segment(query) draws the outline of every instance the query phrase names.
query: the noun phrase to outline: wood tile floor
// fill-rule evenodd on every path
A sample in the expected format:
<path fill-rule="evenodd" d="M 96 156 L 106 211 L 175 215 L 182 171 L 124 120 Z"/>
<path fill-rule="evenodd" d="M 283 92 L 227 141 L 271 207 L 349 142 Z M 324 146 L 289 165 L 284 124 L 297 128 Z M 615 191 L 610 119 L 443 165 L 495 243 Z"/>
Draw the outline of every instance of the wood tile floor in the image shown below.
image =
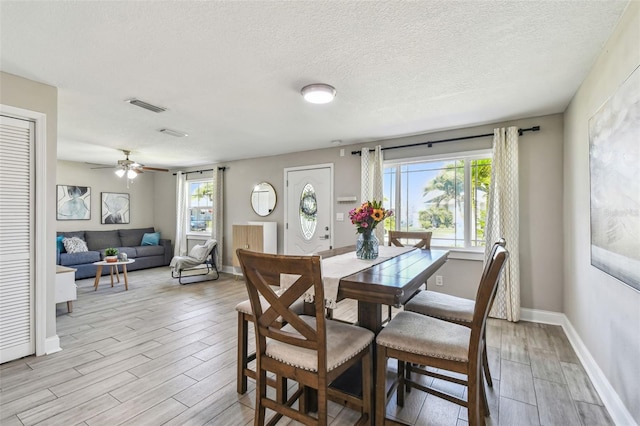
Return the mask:
<path fill-rule="evenodd" d="M 236 353 L 236 304 L 246 298 L 244 282 L 224 274 L 219 280 L 181 286 L 171 278 L 168 267 L 129 272 L 129 291 L 125 292 L 122 284 L 111 287 L 104 276 L 98 291 L 94 292 L 92 279 L 78 280 L 78 299 L 71 314 L 66 314 L 66 304 L 58 304 L 57 329 L 63 351 L 47 356 L 25 358 L 0 365 L 0 422 L 3 426 L 18 425 L 245 425 L 253 422 L 254 384 L 246 395 L 237 395 L 235 379 Z M 487 334 L 494 387 L 489 392 L 491 413 L 490 425 L 609 425 L 613 424 L 560 327 L 522 322 L 517 324 L 491 319 Z M 413 389 L 402 410 L 390 402 L 387 415 L 413 425 L 466 425 L 466 409 Z M 352 424 L 358 416 L 351 410 L 332 404 L 330 412 L 332 425 Z M 336 317 L 353 321 L 354 303 L 348 302 L 336 311 Z M 458 394 L 465 393 L 464 387 L 436 382 L 436 385 Z"/>

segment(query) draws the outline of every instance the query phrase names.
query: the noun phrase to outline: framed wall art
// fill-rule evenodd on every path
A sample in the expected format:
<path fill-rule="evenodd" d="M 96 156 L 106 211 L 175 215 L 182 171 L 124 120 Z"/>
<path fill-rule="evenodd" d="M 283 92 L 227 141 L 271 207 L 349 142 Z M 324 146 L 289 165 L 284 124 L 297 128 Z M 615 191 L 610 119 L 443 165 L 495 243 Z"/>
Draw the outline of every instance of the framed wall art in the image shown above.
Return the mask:
<path fill-rule="evenodd" d="M 101 192 L 101 224 L 130 224 L 130 199 L 128 193 L 121 193 Z"/>
<path fill-rule="evenodd" d="M 57 220 L 90 220 L 91 216 L 91 191 L 90 187 L 83 186 L 61 185 L 56 185 L 57 197 Z"/>
<path fill-rule="evenodd" d="M 591 264 L 640 292 L 640 147 L 638 136 L 640 132 L 640 67 L 638 67 L 589 121 L 590 161 Z"/>

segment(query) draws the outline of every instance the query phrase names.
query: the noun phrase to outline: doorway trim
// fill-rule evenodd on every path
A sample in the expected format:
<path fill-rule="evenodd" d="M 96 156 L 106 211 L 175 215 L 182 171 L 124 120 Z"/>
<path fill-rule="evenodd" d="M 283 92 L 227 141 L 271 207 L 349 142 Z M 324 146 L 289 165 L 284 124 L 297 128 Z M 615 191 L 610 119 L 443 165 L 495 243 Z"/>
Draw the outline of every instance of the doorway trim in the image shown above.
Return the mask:
<path fill-rule="evenodd" d="M 330 222 L 331 226 L 330 241 L 330 246 L 333 247 L 334 237 L 334 192 L 334 163 L 324 163 L 322 164 L 318 164 L 303 166 L 290 167 L 284 168 L 284 233 L 283 235 L 284 239 L 284 253 L 288 253 L 288 225 L 289 221 L 288 214 L 288 188 L 287 177 L 289 172 L 294 171 L 298 171 L 312 169 L 329 168 L 330 172 L 329 194 L 330 202 Z"/>
<path fill-rule="evenodd" d="M 47 215 L 36 213 L 34 219 L 34 250 L 33 254 L 34 272 L 34 323 L 35 355 L 39 356 L 60 350 L 58 334 L 47 340 L 47 318 L 48 314 L 47 303 L 47 277 L 55 278 L 53 271 L 49 273 L 49 258 L 47 248 Z M 34 147 L 35 153 L 34 176 L 35 183 L 34 188 L 34 208 L 36 212 L 47 212 L 47 148 L 46 133 L 47 127 L 46 114 L 16 107 L 0 104 L 0 113 L 14 118 L 23 119 L 35 122 L 34 136 L 35 140 Z"/>

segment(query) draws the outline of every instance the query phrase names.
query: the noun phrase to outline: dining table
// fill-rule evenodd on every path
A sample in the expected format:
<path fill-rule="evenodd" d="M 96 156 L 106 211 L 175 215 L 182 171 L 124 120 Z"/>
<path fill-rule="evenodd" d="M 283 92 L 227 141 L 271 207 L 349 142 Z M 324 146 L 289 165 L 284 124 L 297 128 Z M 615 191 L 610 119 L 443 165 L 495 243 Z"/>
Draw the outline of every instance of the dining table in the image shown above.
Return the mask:
<path fill-rule="evenodd" d="M 356 272 L 339 278 L 336 302 L 346 299 L 357 300 L 357 325 L 369 329 L 377 335 L 382 329 L 386 318 L 383 311 L 386 306 L 402 307 L 436 271 L 446 263 L 449 253 L 448 249 L 430 249 L 408 248 L 395 255 L 385 258 L 381 262 L 375 263 Z M 361 373 L 361 368 L 352 368 L 346 372 L 331 385 L 358 396 L 362 396 L 362 389 L 358 389 L 361 381 L 358 377 Z M 323 271 L 331 264 L 332 258 L 352 256 L 355 262 L 355 246 L 348 246 L 320 252 Z M 376 368 L 374 344 L 373 359 L 372 393 L 375 388 Z M 305 303 L 305 313 L 312 314 L 314 305 Z M 306 401 L 310 409 L 314 405 L 312 397 Z M 313 393 L 307 393 L 310 397 Z"/>
<path fill-rule="evenodd" d="M 436 271 L 446 263 L 449 253 L 448 249 L 426 249 L 410 248 L 397 255 L 385 258 L 381 263 L 375 263 L 356 272 L 339 278 L 337 293 L 337 302 L 346 299 L 351 299 L 357 302 L 357 315 L 358 325 L 368 329 L 377 334 L 381 329 L 386 318 L 383 317 L 383 306 L 402 307 Z M 322 257 L 323 270 L 327 268 L 327 263 L 331 263 L 333 258 L 337 256 L 352 256 L 355 261 L 355 246 L 348 246 L 316 253 Z"/>

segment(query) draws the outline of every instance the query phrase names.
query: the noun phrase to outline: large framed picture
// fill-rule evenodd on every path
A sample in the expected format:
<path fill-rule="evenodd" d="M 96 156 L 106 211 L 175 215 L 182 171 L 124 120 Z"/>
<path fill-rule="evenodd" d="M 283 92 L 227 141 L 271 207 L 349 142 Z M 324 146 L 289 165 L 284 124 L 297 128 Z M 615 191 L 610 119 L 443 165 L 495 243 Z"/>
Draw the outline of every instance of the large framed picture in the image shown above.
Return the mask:
<path fill-rule="evenodd" d="M 128 193 L 121 193 L 101 192 L 101 224 L 130 224 L 130 201 Z"/>
<path fill-rule="evenodd" d="M 640 132 L 640 66 L 629 77 L 596 113 L 589 121 L 590 155 L 590 176 L 591 190 L 590 199 L 591 221 L 591 264 L 637 290 L 640 291 L 640 149 L 638 139 Z"/>
<path fill-rule="evenodd" d="M 91 216 L 91 191 L 90 187 L 83 186 L 61 185 L 56 185 L 57 197 L 57 220 L 90 220 Z"/>

